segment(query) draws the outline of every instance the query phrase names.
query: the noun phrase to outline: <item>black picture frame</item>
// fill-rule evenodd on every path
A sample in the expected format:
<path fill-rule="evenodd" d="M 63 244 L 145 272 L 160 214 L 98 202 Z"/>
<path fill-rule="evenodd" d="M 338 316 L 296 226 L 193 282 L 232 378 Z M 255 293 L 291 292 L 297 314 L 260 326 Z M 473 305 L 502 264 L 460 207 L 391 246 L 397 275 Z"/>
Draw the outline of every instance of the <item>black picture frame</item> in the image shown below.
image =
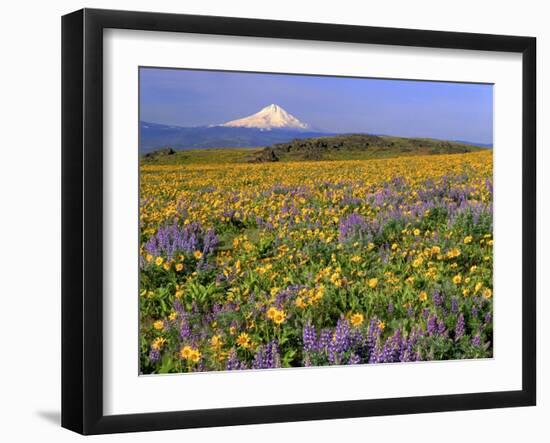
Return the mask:
<path fill-rule="evenodd" d="M 95 434 L 340 418 L 525 406 L 536 405 L 536 57 L 536 38 L 525 37 L 371 27 L 173 14 L 83 9 L 64 16 L 62 20 L 62 426 L 82 434 Z M 103 415 L 103 319 L 102 278 L 103 256 L 103 88 L 103 31 L 109 28 L 308 40 L 508 52 L 522 54 L 523 73 L 522 126 L 523 187 L 522 216 L 523 257 L 522 264 L 522 390 L 493 392 L 299 404 L 291 404 L 122 415 Z"/>

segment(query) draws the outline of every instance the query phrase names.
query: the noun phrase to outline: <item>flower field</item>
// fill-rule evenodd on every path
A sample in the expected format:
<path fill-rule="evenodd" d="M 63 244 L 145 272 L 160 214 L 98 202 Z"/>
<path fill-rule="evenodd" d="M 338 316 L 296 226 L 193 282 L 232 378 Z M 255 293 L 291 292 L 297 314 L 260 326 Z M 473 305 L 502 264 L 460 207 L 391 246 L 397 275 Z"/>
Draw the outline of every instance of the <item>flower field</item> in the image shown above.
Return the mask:
<path fill-rule="evenodd" d="M 180 165 L 140 165 L 140 365 L 142 374 L 379 363 L 492 357 L 492 246 L 492 154 L 490 150 L 463 154 L 420 156 L 368 160 L 260 163 L 207 163 Z"/>

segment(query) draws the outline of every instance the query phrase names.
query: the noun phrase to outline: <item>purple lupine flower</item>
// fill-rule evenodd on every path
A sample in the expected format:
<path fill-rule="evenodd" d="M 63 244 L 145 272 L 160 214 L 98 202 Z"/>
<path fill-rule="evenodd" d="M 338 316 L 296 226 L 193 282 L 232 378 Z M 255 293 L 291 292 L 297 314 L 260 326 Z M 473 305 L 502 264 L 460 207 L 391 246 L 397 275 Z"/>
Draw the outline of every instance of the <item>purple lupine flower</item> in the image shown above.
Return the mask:
<path fill-rule="evenodd" d="M 226 365 L 226 370 L 234 370 L 247 369 L 246 364 L 242 362 L 238 359 L 237 354 L 235 349 L 232 349 L 229 354 L 228 359 Z"/>
<path fill-rule="evenodd" d="M 181 339 L 185 341 L 186 340 L 188 340 L 191 336 L 191 329 L 190 324 L 187 318 L 187 314 L 184 314 L 186 315 L 180 317 L 180 329 L 179 334 Z"/>
<path fill-rule="evenodd" d="M 329 363 L 333 365 L 339 363 L 339 354 L 337 350 L 337 346 L 335 342 L 335 338 L 329 342 L 328 349 L 328 357 Z"/>
<path fill-rule="evenodd" d="M 342 242 L 349 240 L 356 239 L 363 240 L 368 234 L 368 226 L 365 218 L 358 214 L 353 213 L 339 221 L 339 241 Z"/>
<path fill-rule="evenodd" d="M 348 344 L 348 349 L 353 349 L 356 354 L 361 355 L 365 353 L 367 341 L 366 342 L 367 337 L 363 334 L 361 330 L 357 329 L 353 329 L 349 331 Z"/>
<path fill-rule="evenodd" d="M 180 317 L 185 315 L 186 313 L 184 308 L 179 299 L 176 298 L 173 304 L 174 309 L 180 316 Z"/>
<path fill-rule="evenodd" d="M 382 363 L 389 363 L 398 361 L 402 343 L 402 338 L 400 329 L 397 329 L 392 336 L 388 337 L 383 347 L 381 353 L 377 357 L 377 362 Z"/>
<path fill-rule="evenodd" d="M 492 316 L 490 312 L 487 312 L 484 319 L 484 323 L 486 324 L 490 324 L 492 320 Z"/>
<path fill-rule="evenodd" d="M 316 334 L 315 327 L 309 323 L 303 327 L 303 346 L 304 352 L 314 352 L 317 348 L 317 339 Z"/>
<path fill-rule="evenodd" d="M 349 358 L 348 361 L 348 365 L 352 365 L 359 364 L 361 361 L 360 357 L 357 354 L 353 353 L 352 353 Z"/>
<path fill-rule="evenodd" d="M 328 345 L 328 352 L 329 362 L 332 364 L 339 364 L 341 361 L 341 354 L 346 351 L 349 345 L 349 324 L 345 318 L 341 317 L 338 321 L 334 331 L 334 334 Z"/>
<path fill-rule="evenodd" d="M 149 355 L 149 357 L 150 361 L 154 363 L 158 361 L 160 358 L 160 350 L 151 348 Z"/>
<path fill-rule="evenodd" d="M 465 331 L 465 321 L 463 313 L 459 314 L 455 328 L 455 340 L 458 341 L 463 335 Z"/>
<path fill-rule="evenodd" d="M 478 332 L 471 340 L 471 344 L 474 346 L 480 346 L 481 344 L 481 338 L 479 333 Z"/>
<path fill-rule="evenodd" d="M 379 363 L 382 362 L 382 348 L 380 342 L 377 342 L 376 346 L 374 347 L 370 353 L 368 361 L 369 364 Z"/>
<path fill-rule="evenodd" d="M 156 233 L 147 240 L 144 245 L 144 250 L 148 253 L 154 256 L 165 255 L 170 260 L 176 252 L 181 252 L 190 253 L 199 250 L 203 252 L 203 255 L 206 255 L 214 250 L 218 243 L 218 239 L 213 228 L 205 232 L 199 222 L 195 222 L 179 227 L 175 221 L 173 224 L 166 224 L 158 228 Z"/>
<path fill-rule="evenodd" d="M 454 314 L 458 312 L 458 301 L 456 297 L 452 297 L 451 302 L 451 312 Z"/>
<path fill-rule="evenodd" d="M 298 291 L 305 286 L 299 285 L 292 285 L 287 287 L 287 288 L 283 290 L 278 292 L 275 298 L 274 304 L 280 309 L 282 309 L 287 301 L 294 296 L 295 296 Z"/>
<path fill-rule="evenodd" d="M 276 341 L 273 341 L 264 346 L 260 346 L 255 355 L 252 365 L 252 369 L 261 369 L 278 368 L 281 364 L 278 345 Z"/>
<path fill-rule="evenodd" d="M 203 242 L 203 246 L 202 250 L 203 256 L 205 256 L 212 252 L 218 244 L 219 242 L 218 238 L 214 230 L 212 228 L 208 230 L 204 236 Z"/>
<path fill-rule="evenodd" d="M 327 352 L 329 344 L 332 339 L 332 331 L 329 329 L 323 329 L 320 334 L 317 346 L 317 350 Z"/>
<path fill-rule="evenodd" d="M 414 347 L 417 343 L 418 335 L 414 328 L 409 335 L 409 336 L 404 338 L 398 357 L 399 361 L 403 362 L 414 361 L 418 358 L 414 351 Z"/>
<path fill-rule="evenodd" d="M 438 329 L 437 328 L 438 325 L 437 316 L 433 315 L 431 315 L 428 320 L 427 323 L 427 332 L 429 336 L 431 336 L 437 333 Z"/>
<path fill-rule="evenodd" d="M 433 301 L 436 306 L 440 306 L 441 305 L 443 301 L 443 297 L 442 296 L 438 290 L 435 290 L 433 294 Z"/>
<path fill-rule="evenodd" d="M 370 354 L 375 348 L 381 334 L 381 330 L 378 326 L 378 319 L 372 318 L 369 324 L 367 335 L 367 350 Z"/>
<path fill-rule="evenodd" d="M 393 313 L 394 309 L 394 305 L 390 302 L 387 307 L 387 311 L 389 314 Z"/>
<path fill-rule="evenodd" d="M 350 330 L 348 321 L 342 316 L 338 321 L 335 330 L 334 342 L 335 342 L 337 346 L 338 352 L 343 352 L 348 347 L 349 341 L 349 334 Z"/>
<path fill-rule="evenodd" d="M 440 336 L 441 335 L 445 334 L 446 328 L 445 322 L 443 320 L 439 320 L 438 323 L 437 328 L 437 332 Z"/>

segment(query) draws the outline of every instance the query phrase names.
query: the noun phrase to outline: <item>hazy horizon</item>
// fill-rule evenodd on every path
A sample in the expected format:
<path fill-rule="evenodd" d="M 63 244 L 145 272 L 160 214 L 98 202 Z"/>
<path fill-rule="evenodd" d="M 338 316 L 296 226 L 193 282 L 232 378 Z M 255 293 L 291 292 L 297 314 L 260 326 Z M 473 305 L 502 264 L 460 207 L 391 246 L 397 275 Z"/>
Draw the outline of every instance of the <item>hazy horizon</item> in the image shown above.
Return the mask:
<path fill-rule="evenodd" d="M 140 68 L 140 121 L 186 127 L 216 125 L 253 114 L 271 103 L 275 103 L 303 122 L 318 130 L 333 133 L 350 133 L 357 132 L 408 137 L 423 137 L 493 144 L 493 85 L 424 81 L 275 74 L 159 68 Z"/>

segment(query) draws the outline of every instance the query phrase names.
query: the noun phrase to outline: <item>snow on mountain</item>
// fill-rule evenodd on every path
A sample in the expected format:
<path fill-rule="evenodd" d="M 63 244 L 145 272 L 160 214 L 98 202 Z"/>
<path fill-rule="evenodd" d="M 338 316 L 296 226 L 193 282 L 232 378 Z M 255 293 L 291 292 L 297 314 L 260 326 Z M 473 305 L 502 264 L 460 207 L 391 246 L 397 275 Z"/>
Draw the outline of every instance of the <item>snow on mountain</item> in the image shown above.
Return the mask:
<path fill-rule="evenodd" d="M 249 116 L 240 119 L 234 120 L 222 124 L 219 126 L 230 127 L 240 127 L 266 129 L 280 129 L 284 128 L 289 129 L 308 129 L 309 125 L 302 122 L 279 106 L 275 104 L 270 105 L 265 107 L 258 112 Z"/>

